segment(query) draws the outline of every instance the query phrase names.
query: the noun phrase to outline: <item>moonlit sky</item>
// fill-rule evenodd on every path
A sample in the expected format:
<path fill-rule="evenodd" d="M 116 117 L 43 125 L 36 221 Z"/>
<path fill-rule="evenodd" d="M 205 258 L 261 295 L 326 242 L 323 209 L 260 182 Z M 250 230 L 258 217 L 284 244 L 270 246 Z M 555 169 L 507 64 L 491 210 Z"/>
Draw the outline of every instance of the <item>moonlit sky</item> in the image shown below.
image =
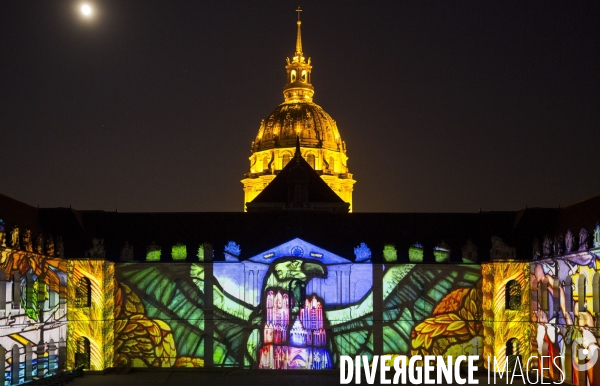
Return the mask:
<path fill-rule="evenodd" d="M 312 58 L 315 99 L 337 122 L 348 149 L 350 171 L 355 175 L 354 207 L 356 212 L 474 212 L 480 210 L 514 210 L 535 206 L 563 206 L 600 193 L 600 2 L 418 1 L 386 2 L 302 1 L 303 52 Z M 0 192 L 35 206 L 128 211 L 240 211 L 243 207 L 242 179 L 249 166 L 249 150 L 260 123 L 283 99 L 285 57 L 294 54 L 297 1 L 90 1 L 94 17 L 83 18 L 78 1 L 1 1 L 0 7 Z"/>

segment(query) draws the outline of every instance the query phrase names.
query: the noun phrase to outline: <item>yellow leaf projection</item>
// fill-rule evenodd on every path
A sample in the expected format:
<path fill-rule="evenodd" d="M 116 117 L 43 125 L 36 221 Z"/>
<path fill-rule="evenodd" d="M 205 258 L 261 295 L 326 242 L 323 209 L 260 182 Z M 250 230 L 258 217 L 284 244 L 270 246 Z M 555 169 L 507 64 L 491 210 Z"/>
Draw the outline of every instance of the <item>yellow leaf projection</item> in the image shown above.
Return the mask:
<path fill-rule="evenodd" d="M 426 319 L 414 328 L 411 352 L 415 355 L 444 355 L 450 347 L 456 343 L 470 341 L 481 334 L 481 322 L 478 317 L 479 313 L 477 306 L 482 293 L 479 288 L 481 281 L 476 288 L 460 288 L 451 292 L 443 298 L 433 311 L 434 316 Z"/>
<path fill-rule="evenodd" d="M 142 315 L 137 314 L 132 316 L 126 320 L 120 320 L 119 323 L 115 323 L 116 347 L 116 351 L 115 364 L 129 365 L 133 362 L 144 367 L 171 367 L 175 365 L 176 361 L 176 349 L 171 329 L 166 323 L 160 320 L 151 320 Z"/>

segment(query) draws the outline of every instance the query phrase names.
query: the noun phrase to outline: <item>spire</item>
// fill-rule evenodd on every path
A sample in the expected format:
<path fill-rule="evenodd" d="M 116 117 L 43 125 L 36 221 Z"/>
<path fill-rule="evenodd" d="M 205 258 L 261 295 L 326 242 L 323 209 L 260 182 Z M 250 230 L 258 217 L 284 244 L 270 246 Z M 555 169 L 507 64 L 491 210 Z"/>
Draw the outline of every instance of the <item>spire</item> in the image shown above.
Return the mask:
<path fill-rule="evenodd" d="M 300 57 L 304 56 L 303 55 L 302 49 L 301 32 L 301 27 L 300 12 L 302 12 L 299 5 L 296 11 L 298 14 L 297 27 L 298 25 L 296 44 L 296 49 L 295 56 Z"/>
<path fill-rule="evenodd" d="M 290 103 L 303 102 L 312 102 L 312 98 L 314 93 L 314 89 L 311 83 L 311 59 L 306 60 L 304 56 L 302 46 L 300 13 L 302 11 L 299 6 L 296 12 L 298 13 L 297 28 L 296 49 L 293 57 L 291 61 L 288 57 L 286 69 L 287 73 L 287 83 L 284 89 L 285 102 Z"/>
<path fill-rule="evenodd" d="M 301 157 L 302 158 L 300 147 L 300 138 L 297 134 L 296 143 L 296 147 L 294 157 L 296 159 L 297 163 Z"/>

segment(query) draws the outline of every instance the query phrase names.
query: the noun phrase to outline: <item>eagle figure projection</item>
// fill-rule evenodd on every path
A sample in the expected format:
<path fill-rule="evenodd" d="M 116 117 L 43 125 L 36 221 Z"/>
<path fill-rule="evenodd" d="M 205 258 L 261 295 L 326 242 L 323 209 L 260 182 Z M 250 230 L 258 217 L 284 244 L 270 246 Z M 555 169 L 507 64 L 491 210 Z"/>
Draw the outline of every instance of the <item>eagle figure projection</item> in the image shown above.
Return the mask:
<path fill-rule="evenodd" d="M 474 308 L 480 298 L 480 273 L 476 266 L 454 265 L 460 269 L 449 271 L 447 267 L 430 265 L 424 270 L 414 263 L 383 266 L 366 263 L 328 264 L 324 260 L 290 255 L 273 258 L 250 275 L 249 267 L 239 263 L 154 264 L 142 269 L 135 265 L 123 265 L 118 272 L 119 287 L 131 298 L 119 300 L 124 310 L 114 321 L 126 331 L 130 322 L 152 324 L 162 328 L 163 349 L 150 346 L 141 361 L 138 353 L 116 351 L 116 357 L 143 366 L 203 366 L 206 354 L 212 351 L 213 366 L 276 369 L 321 369 L 334 368 L 340 355 L 373 355 L 374 348 L 373 275 L 361 273 L 352 281 L 338 272 L 343 265 L 348 272 L 370 272 L 377 267 L 382 268 L 381 315 L 382 321 L 377 323 L 383 334 L 383 353 L 402 355 L 433 353 L 437 355 L 480 354 L 482 329 L 479 312 Z M 132 337 L 115 332 L 116 347 L 133 347 Z M 339 286 L 348 287 L 339 291 L 356 293 L 355 297 L 343 295 L 332 302 L 332 289 Z M 239 281 L 227 279 L 235 268 L 243 272 Z M 212 331 L 213 350 L 205 350 L 208 331 Z M 171 359 L 157 358 L 167 352 Z"/>

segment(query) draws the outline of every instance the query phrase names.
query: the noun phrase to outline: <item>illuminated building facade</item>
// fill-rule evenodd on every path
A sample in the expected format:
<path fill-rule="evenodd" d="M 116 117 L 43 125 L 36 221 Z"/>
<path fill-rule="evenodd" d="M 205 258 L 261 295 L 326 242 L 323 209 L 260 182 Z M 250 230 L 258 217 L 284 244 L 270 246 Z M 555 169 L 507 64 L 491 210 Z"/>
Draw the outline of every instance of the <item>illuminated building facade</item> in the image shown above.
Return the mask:
<path fill-rule="evenodd" d="M 600 303 L 600 228 L 589 214 L 600 210 L 600 196 L 562 209 L 529 209 L 517 212 L 460 214 L 375 214 L 304 211 L 256 213 L 112 213 L 66 209 L 37 209 L 0 195 L 0 213 L 8 213 L 0 227 L 0 340 L 5 386 L 81 365 L 94 371 L 114 367 L 183 367 L 289 369 L 319 370 L 337 368 L 341 355 L 476 355 L 496 358 L 501 363 L 529 362 L 557 381 L 561 372 L 540 362 L 542 355 L 558 361 L 569 382 L 597 384 L 600 378 L 595 367 L 581 372 L 568 358 L 577 349 L 597 345 Z M 48 233 L 64 235 L 58 240 Z"/>
<path fill-rule="evenodd" d="M 600 196 L 560 209 L 529 209 L 513 212 L 451 213 L 351 213 L 353 179 L 347 168 L 346 149 L 333 120 L 312 101 L 311 63 L 303 57 L 299 22 L 295 57 L 287 65 L 288 83 L 284 89 L 285 100 L 262 124 L 253 148 L 250 171 L 243 180 L 247 213 L 113 213 L 62 208 L 35 208 L 0 194 L 0 258 L 0 361 L 5 385 L 18 384 L 76 366 L 99 371 L 112 367 L 141 368 L 244 368 L 282 370 L 295 369 L 316 370 L 337 368 L 341 356 L 479 355 L 484 366 L 488 355 L 503 363 L 530 362 L 548 377 L 559 380 L 560 372 L 538 358 L 558 358 L 568 383 L 600 385 L 599 367 L 580 371 L 570 359 L 573 352 L 596 345 L 600 336 L 600 226 L 592 216 L 600 212 Z"/>
<path fill-rule="evenodd" d="M 251 147 L 250 169 L 242 181 L 244 192 L 244 210 L 246 210 L 246 204 L 253 201 L 256 197 L 294 157 L 295 152 L 296 138 L 300 139 L 301 155 L 340 198 L 349 204 L 352 212 L 352 194 L 355 181 L 349 170 L 345 143 L 342 139 L 336 123 L 321 107 L 313 102 L 314 89 L 311 74 L 312 70 L 311 59 L 304 56 L 301 37 L 301 21 L 297 20 L 296 51 L 291 60 L 287 57 L 286 74 L 287 83 L 283 90 L 284 102 L 278 106 L 261 122 L 257 136 Z"/>

